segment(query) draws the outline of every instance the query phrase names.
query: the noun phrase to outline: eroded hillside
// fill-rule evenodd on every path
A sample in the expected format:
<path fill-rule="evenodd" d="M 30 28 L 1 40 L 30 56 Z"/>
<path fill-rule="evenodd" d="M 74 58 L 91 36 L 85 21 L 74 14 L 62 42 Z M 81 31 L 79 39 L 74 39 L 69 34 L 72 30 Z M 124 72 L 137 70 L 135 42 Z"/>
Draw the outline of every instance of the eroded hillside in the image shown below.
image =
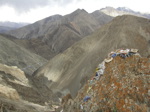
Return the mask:
<path fill-rule="evenodd" d="M 38 80 L 26 75 L 22 70 L 15 66 L 9 66 L 1 64 L 0 65 L 0 111 L 3 112 L 43 112 L 52 111 L 54 110 L 54 106 L 53 105 L 59 104 L 58 96 L 55 94 L 49 89 L 41 82 L 39 84 L 39 80 Z"/>

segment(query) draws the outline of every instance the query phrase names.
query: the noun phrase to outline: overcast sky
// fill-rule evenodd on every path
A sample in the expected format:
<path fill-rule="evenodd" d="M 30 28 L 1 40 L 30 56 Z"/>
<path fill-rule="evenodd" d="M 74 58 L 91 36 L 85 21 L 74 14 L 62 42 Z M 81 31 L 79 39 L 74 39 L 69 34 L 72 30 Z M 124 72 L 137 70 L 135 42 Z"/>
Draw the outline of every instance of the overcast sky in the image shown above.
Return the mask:
<path fill-rule="evenodd" d="M 133 10 L 143 12 L 149 12 L 150 14 L 150 8 L 148 0 L 0 0 L 0 21 L 4 21 L 23 22 L 29 22 L 31 23 L 40 20 L 44 18 L 52 15 L 57 14 L 63 15 L 68 14 L 74 11 L 79 8 L 81 9 L 85 9 L 89 13 L 94 11 L 97 10 L 98 10 L 107 6 L 110 6 L 115 8 L 120 7 L 127 7 Z"/>

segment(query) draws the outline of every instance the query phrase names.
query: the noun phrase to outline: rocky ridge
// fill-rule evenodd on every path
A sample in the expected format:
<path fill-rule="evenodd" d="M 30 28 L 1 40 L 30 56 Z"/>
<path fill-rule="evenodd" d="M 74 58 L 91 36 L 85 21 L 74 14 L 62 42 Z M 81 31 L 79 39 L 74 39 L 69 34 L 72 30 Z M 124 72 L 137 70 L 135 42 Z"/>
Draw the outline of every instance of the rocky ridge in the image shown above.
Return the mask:
<path fill-rule="evenodd" d="M 100 77 L 100 78 L 96 80 L 92 77 L 96 78 L 96 71 L 91 78 L 78 93 L 77 97 L 73 100 L 70 99 L 63 104 L 64 111 L 62 112 L 149 112 L 150 110 L 150 86 L 149 88 L 150 80 L 150 58 L 141 57 L 141 56 L 137 54 L 138 55 L 134 55 L 124 58 L 120 56 L 115 56 L 111 61 L 107 63 L 102 62 L 99 66 L 103 66 L 104 73 Z"/>

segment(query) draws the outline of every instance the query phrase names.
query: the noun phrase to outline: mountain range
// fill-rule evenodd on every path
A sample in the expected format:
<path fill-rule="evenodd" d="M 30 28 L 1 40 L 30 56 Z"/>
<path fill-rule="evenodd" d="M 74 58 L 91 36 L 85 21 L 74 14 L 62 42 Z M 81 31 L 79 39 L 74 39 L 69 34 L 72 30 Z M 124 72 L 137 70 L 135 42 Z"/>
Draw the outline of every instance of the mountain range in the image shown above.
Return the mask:
<path fill-rule="evenodd" d="M 148 13 L 143 13 L 135 11 L 125 7 L 119 7 L 115 9 L 116 8 L 111 7 L 108 7 L 100 9 L 100 11 L 110 16 L 115 17 L 121 15 L 133 15 L 142 17 L 150 19 L 150 14 Z"/>
<path fill-rule="evenodd" d="M 112 20 L 112 17 L 108 16 L 103 13 L 99 12 L 94 12 L 91 14 L 82 9 L 77 9 L 77 10 L 70 14 L 64 16 L 58 15 L 51 16 L 42 20 L 38 21 L 33 24 L 20 28 L 19 29 L 10 31 L 9 34 L 19 39 L 21 39 L 27 41 L 22 43 L 19 41 L 20 45 L 24 45 L 27 49 L 32 51 L 37 54 L 47 59 L 49 59 L 53 57 L 59 53 L 62 52 L 73 44 L 81 39 L 86 36 L 90 34 L 98 28 L 104 24 Z M 30 48 L 28 47 L 31 46 Z"/>
<path fill-rule="evenodd" d="M 30 23 L 22 23 L 12 22 L 7 21 L 3 22 L 0 22 L 0 26 L 9 27 L 14 28 L 18 28 L 28 25 Z"/>
<path fill-rule="evenodd" d="M 53 58 L 44 66 L 39 69 L 35 72 L 34 77 L 38 77 L 42 76 L 47 78 L 53 82 L 49 84 L 46 85 L 54 91 L 60 91 L 64 93 L 70 92 L 73 96 L 75 96 L 77 92 L 82 86 L 85 81 L 94 71 L 94 70 L 98 64 L 100 62 L 106 57 L 107 52 L 113 51 L 114 49 L 123 48 L 138 48 L 142 56 L 146 56 L 150 55 L 150 44 L 149 42 L 150 38 L 149 33 L 150 35 L 150 24 L 149 20 L 144 18 L 128 15 L 123 15 L 125 16 L 120 16 L 115 18 L 110 22 L 102 27 L 94 33 L 93 34 L 86 37 L 80 41 L 75 43 L 75 44 L 63 52 L 64 53 L 59 54 Z"/>
<path fill-rule="evenodd" d="M 0 33 L 5 33 L 11 30 L 12 30 L 25 26 L 29 24 L 30 23 L 18 23 L 6 21 L 7 22 L 0 22 Z"/>
<path fill-rule="evenodd" d="M 58 54 L 62 52 L 79 40 L 88 35 L 105 24 L 112 20 L 112 18 L 117 16 L 126 14 L 149 18 L 150 14 L 142 13 L 134 11 L 128 8 L 123 7 L 119 7 L 116 9 L 112 7 L 107 7 L 99 10 L 92 12 L 94 13 L 89 13 L 87 12 L 83 9 L 78 9 L 70 14 L 64 16 L 58 15 L 51 16 L 42 20 L 38 21 L 34 23 L 18 29 L 7 32 L 7 34 L 8 34 L 15 37 L 19 39 L 20 40 L 15 39 L 15 42 L 20 45 L 21 45 L 32 52 L 33 52 L 43 57 L 43 58 L 50 59 Z"/>
<path fill-rule="evenodd" d="M 0 26 L 0 33 L 5 33 L 11 30 L 17 29 L 15 28 L 3 26 Z"/>
<path fill-rule="evenodd" d="M 109 52 L 119 49 L 133 48 L 138 49 L 142 57 L 150 57 L 150 20 L 142 16 L 128 15 L 122 15 L 115 17 L 105 14 L 104 9 L 98 10 L 91 13 L 86 12 L 84 9 L 77 9 L 77 10 L 65 16 L 59 15 L 54 15 L 26 26 L 13 30 L 9 31 L 4 34 L 0 34 L 0 99 L 0 108 L 2 111 L 29 112 L 46 112 L 57 111 L 53 108 L 61 107 L 61 101 L 63 101 L 62 97 L 69 93 L 74 99 L 78 95 L 79 97 L 85 95 L 84 90 L 88 80 L 95 74 L 95 68 L 107 57 Z M 113 59 L 113 63 L 108 66 L 107 70 L 113 70 L 108 72 L 108 76 L 115 75 L 112 71 L 114 70 L 118 71 L 115 66 L 125 66 L 131 64 L 136 66 L 124 70 L 124 68 L 119 72 L 129 74 L 134 73 L 130 75 L 144 76 L 145 72 L 142 72 L 141 68 L 148 71 L 149 63 L 148 58 L 138 58 L 131 57 L 128 61 L 120 58 L 116 59 L 117 64 Z M 108 100 L 107 106 L 109 106 L 109 110 L 116 111 L 115 107 L 122 110 L 122 108 L 127 109 L 126 105 L 121 107 L 117 105 L 113 107 L 112 101 L 116 101 L 117 99 L 113 100 L 108 96 L 104 101 L 104 102 Z M 142 93 L 144 94 L 142 98 L 137 97 L 131 98 L 137 101 L 136 103 L 143 102 L 141 107 L 145 107 L 147 110 L 147 104 L 145 94 L 149 96 L 149 93 Z M 100 83 L 102 84 L 97 86 L 101 89 L 101 85 L 105 85 L 111 78 L 104 77 L 105 81 Z M 149 92 L 146 85 L 136 85 L 141 87 L 144 91 Z M 71 104 L 70 107 L 64 108 L 67 112 L 69 108 L 77 107 Z M 82 100 L 77 97 L 74 101 L 78 103 Z M 104 94 L 110 92 L 108 88 L 105 88 Z M 149 79 L 149 73 L 146 72 L 147 82 Z M 96 95 L 103 100 L 105 98 L 97 94 Z M 80 89 L 84 94 L 78 94 Z M 129 82 L 134 81 L 129 78 L 128 77 Z M 126 10 L 124 9 L 118 8 L 117 10 Z M 133 62 L 138 62 L 138 65 L 137 65 Z M 119 79 L 123 78 L 118 75 Z M 92 104 L 91 108 L 95 108 Z M 94 100 L 91 100 L 94 105 Z M 143 84 L 148 84 L 144 82 Z"/>

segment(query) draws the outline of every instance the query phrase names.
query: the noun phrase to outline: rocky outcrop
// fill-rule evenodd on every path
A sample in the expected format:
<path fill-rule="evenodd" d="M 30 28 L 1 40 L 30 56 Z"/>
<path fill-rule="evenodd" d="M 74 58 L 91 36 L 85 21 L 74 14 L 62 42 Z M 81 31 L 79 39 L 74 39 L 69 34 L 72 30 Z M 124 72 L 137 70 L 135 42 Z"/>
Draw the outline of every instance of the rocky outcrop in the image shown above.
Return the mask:
<path fill-rule="evenodd" d="M 30 83 L 29 85 L 29 81 L 26 77 L 24 72 L 15 66 L 9 66 L 1 64 L 0 65 L 0 81 L 1 79 L 0 86 L 0 96 L 7 97 L 9 99 L 18 100 L 20 99 L 20 95 L 18 94 L 17 90 L 8 84 L 8 82 L 12 83 L 18 85 L 16 84 L 28 87 L 31 87 Z"/>
<path fill-rule="evenodd" d="M 146 58 L 142 57 L 139 55 L 133 55 L 128 57 L 124 58 L 120 56 L 117 56 L 113 58 L 113 60 L 107 63 L 105 61 L 105 67 L 103 75 L 101 75 L 99 79 L 96 80 L 92 78 L 97 76 L 96 75 L 96 71 L 93 75 L 87 82 L 84 86 L 78 93 L 77 97 L 74 99 L 73 103 L 66 103 L 66 105 L 63 110 L 65 110 L 62 112 L 149 112 L 150 110 L 150 86 L 149 88 L 150 80 L 150 58 Z"/>
<path fill-rule="evenodd" d="M 0 71 L 2 71 L 6 74 L 10 74 L 15 77 L 18 78 L 16 79 L 23 83 L 28 84 L 28 79 L 26 77 L 24 72 L 16 66 L 9 66 L 1 64 L 0 65 Z"/>
<path fill-rule="evenodd" d="M 44 78 L 40 80 L 39 79 L 35 79 L 31 76 L 26 75 L 22 70 L 15 66 L 9 66 L 2 64 L 0 64 L 0 111 L 3 112 L 10 112 L 8 111 L 14 112 L 12 111 L 19 112 L 38 112 L 53 111 L 54 109 L 54 108 L 58 107 L 59 101 L 59 99 L 58 98 L 62 96 L 54 94 L 53 93 L 47 86 L 42 83 L 42 81 L 46 81 L 46 77 L 44 80 Z M 52 105 L 56 104 L 55 105 L 55 106 Z"/>

